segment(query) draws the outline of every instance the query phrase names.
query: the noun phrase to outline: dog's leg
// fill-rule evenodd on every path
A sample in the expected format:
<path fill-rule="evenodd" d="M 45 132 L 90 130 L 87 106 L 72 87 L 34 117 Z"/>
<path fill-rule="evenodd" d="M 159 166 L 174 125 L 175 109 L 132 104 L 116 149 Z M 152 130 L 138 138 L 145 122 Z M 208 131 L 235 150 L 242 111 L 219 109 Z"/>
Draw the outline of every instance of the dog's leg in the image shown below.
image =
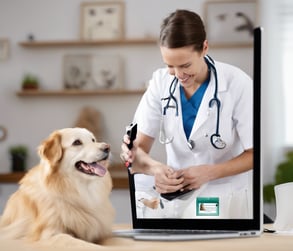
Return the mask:
<path fill-rule="evenodd" d="M 29 224 L 27 220 L 23 219 L 24 220 L 19 220 L 9 225 L 0 228 L 0 239 L 19 239 L 24 238 L 24 237 L 26 234 L 28 229 L 27 228 L 28 224 Z"/>

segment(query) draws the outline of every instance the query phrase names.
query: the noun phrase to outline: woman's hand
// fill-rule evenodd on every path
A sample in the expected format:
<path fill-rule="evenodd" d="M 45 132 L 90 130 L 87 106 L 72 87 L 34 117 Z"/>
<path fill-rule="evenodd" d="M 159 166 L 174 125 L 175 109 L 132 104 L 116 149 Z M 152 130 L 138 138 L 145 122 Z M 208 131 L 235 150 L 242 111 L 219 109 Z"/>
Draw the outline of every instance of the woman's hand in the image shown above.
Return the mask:
<path fill-rule="evenodd" d="M 175 171 L 170 167 L 167 166 L 163 164 L 161 164 L 157 166 L 152 168 L 155 180 L 155 187 L 157 192 L 160 193 L 167 193 L 174 192 L 183 188 L 183 184 L 184 178 L 182 177 L 181 170 L 177 171 Z"/>
<path fill-rule="evenodd" d="M 208 182 L 212 179 L 212 165 L 201 165 L 197 166 L 192 166 L 185 169 L 180 170 L 182 177 L 184 180 L 183 185 L 184 189 L 194 190 L 199 188 L 204 184 Z"/>
<path fill-rule="evenodd" d="M 204 184 L 210 181 L 234 175 L 251 170 L 253 166 L 253 149 L 248 149 L 236 157 L 225 162 L 215 164 L 207 165 L 192 166 L 187 168 L 182 169 L 180 173 L 184 179 L 184 189 L 198 189 Z"/>
<path fill-rule="evenodd" d="M 132 149 L 130 149 L 128 148 L 128 144 L 130 144 L 130 139 L 128 135 L 126 133 L 123 137 L 123 141 L 121 147 L 121 151 L 120 158 L 125 162 L 133 163 L 133 162 L 135 158 L 137 147 L 135 143 L 135 141 L 134 140 Z"/>

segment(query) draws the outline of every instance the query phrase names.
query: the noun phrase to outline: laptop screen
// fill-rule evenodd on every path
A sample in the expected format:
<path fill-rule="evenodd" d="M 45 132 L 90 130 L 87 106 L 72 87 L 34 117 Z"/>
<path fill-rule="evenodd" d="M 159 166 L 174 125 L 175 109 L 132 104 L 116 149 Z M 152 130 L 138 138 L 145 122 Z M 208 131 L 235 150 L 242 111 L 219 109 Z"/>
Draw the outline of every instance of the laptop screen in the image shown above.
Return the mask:
<path fill-rule="evenodd" d="M 222 184 L 226 182 L 225 178 L 211 184 L 204 185 L 198 189 L 182 193 L 160 194 L 157 193 L 154 185 L 154 177 L 141 174 L 129 174 L 129 180 L 133 228 L 150 229 L 186 229 L 215 230 L 260 230 L 262 219 L 261 207 L 262 209 L 261 194 L 262 189 L 261 178 L 260 151 L 260 120 L 261 104 L 260 100 L 261 96 L 261 38 L 262 28 L 257 28 L 254 30 L 253 85 L 250 99 L 251 104 L 245 104 L 253 110 L 252 123 L 251 127 L 253 140 L 253 166 L 252 170 L 239 174 L 242 181 L 236 184 L 231 184 L 231 182 L 227 182 L 227 187 Z M 242 189 L 241 182 L 250 184 Z M 225 151 L 222 149 L 217 149 L 217 151 Z M 212 184 L 213 189 L 209 189 Z"/>

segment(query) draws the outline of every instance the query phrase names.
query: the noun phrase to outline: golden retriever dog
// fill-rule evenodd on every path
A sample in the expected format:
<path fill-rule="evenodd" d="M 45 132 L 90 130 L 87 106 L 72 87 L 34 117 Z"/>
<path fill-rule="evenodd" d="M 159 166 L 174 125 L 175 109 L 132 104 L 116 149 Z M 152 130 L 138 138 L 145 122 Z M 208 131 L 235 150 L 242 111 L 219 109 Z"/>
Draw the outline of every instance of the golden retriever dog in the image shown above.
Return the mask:
<path fill-rule="evenodd" d="M 109 144 L 97 142 L 93 134 L 86 129 L 82 128 L 67 128 L 55 131 L 39 146 L 40 163 L 29 171 L 20 182 L 19 189 L 9 198 L 0 221 L 0 233 L 1 237 L 17 239 L 25 239 L 35 241 L 48 239 L 59 234 L 68 234 L 73 237 L 86 241 L 96 243 L 111 235 L 114 216 L 114 210 L 109 198 L 112 188 L 112 181 L 108 169 L 108 159 L 110 152 L 110 148 Z"/>

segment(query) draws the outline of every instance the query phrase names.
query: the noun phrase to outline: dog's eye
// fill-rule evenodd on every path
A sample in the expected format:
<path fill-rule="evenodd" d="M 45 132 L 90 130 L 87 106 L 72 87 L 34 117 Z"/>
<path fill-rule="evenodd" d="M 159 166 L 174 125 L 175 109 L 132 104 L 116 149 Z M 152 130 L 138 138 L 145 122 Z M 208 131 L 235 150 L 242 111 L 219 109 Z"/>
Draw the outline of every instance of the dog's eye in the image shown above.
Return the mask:
<path fill-rule="evenodd" d="M 82 145 L 82 142 L 79 140 L 75 140 L 72 145 L 76 146 L 81 145 Z"/>
<path fill-rule="evenodd" d="M 96 139 L 92 138 L 92 142 L 95 142 L 95 140 Z"/>

